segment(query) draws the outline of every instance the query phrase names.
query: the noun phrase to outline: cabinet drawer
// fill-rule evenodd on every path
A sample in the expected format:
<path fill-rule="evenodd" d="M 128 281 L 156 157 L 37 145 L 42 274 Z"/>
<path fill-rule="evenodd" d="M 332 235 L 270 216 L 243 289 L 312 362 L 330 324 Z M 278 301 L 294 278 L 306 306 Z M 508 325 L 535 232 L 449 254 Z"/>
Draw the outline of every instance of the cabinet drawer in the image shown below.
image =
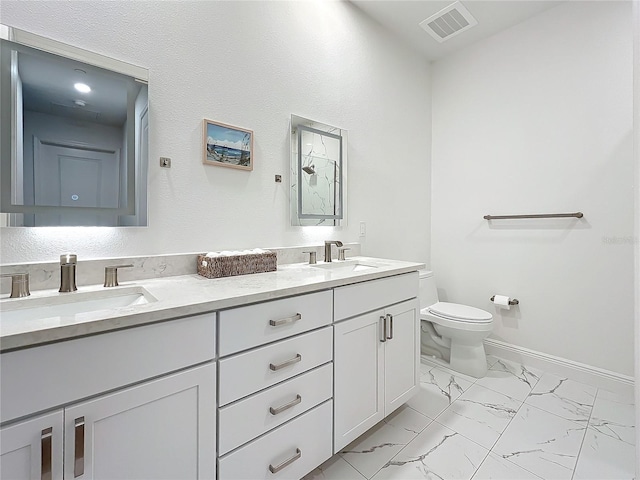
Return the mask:
<path fill-rule="evenodd" d="M 223 311 L 219 315 L 219 324 L 220 344 L 219 355 L 224 356 L 317 328 L 332 323 L 332 291 L 324 291 L 316 293 L 287 298 Z"/>
<path fill-rule="evenodd" d="M 6 421 L 66 404 L 100 393 L 214 359 L 215 331 L 215 313 L 122 330 L 64 342 L 5 353 L 0 356 L 0 382 L 1 422 Z M 176 339 L 189 339 L 189 341 L 180 341 Z"/>
<path fill-rule="evenodd" d="M 330 363 L 270 388 L 262 392 L 230 405 L 219 409 L 219 454 L 223 455 L 231 450 L 276 427 L 330 398 L 333 390 L 333 364 Z"/>
<path fill-rule="evenodd" d="M 219 361 L 220 382 L 219 387 L 219 405 L 221 406 L 268 387 L 318 366 L 331 361 L 333 353 L 333 327 L 325 328 L 230 357 Z"/>
<path fill-rule="evenodd" d="M 334 291 L 334 322 L 397 303 L 418 296 L 419 277 L 417 271 L 404 274 L 360 283 L 337 288 Z"/>
<path fill-rule="evenodd" d="M 299 479 L 331 456 L 332 414 L 332 402 L 328 401 L 323 404 L 222 458 L 219 461 L 219 478 L 224 480 L 239 479 L 243 480 L 250 479 L 254 480 L 267 479 Z M 270 471 L 284 464 L 289 460 L 293 460 L 274 474 Z"/>

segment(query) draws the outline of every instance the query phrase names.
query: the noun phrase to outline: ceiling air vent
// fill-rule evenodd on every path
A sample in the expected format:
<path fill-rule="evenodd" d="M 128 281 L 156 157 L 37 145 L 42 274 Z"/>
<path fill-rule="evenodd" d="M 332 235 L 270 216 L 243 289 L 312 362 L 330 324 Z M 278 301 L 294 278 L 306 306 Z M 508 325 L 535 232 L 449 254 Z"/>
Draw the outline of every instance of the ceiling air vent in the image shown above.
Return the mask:
<path fill-rule="evenodd" d="M 419 25 L 440 43 L 478 24 L 478 22 L 461 3 L 457 1 L 428 18 L 422 21 Z"/>

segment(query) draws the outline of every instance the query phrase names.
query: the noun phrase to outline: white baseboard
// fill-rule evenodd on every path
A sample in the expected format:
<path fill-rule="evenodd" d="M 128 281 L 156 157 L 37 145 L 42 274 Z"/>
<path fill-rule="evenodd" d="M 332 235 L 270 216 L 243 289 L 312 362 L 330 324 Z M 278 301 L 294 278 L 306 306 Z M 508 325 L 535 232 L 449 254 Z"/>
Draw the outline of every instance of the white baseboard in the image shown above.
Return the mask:
<path fill-rule="evenodd" d="M 565 376 L 576 381 L 614 392 L 633 395 L 634 387 L 634 378 L 632 377 L 574 361 L 525 348 L 494 339 L 484 339 L 486 353 L 507 360 L 515 361 L 556 375 Z"/>

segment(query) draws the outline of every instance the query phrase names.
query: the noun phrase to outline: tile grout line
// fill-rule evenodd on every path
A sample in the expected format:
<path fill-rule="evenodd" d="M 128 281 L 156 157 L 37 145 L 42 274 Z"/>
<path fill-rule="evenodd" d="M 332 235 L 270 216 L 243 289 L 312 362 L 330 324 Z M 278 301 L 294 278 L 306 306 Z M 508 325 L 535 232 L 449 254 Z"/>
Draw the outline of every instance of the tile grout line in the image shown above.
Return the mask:
<path fill-rule="evenodd" d="M 388 463 L 394 459 L 416 439 L 420 434 L 434 423 L 434 422 L 442 425 L 440 422 L 436 422 L 437 417 L 441 415 L 447 408 L 452 405 L 454 401 L 434 418 L 431 417 L 421 412 L 410 406 L 408 407 L 427 418 L 431 420 L 415 437 L 404 446 L 392 457 L 386 462 Z M 384 468 L 384 464 L 383 467 L 379 468 L 371 477 L 367 477 L 368 480 L 370 480 L 376 476 Z M 437 366 L 433 366 L 428 372 L 430 372 L 434 368 L 438 368 Z M 451 428 L 444 426 L 447 428 L 453 431 Z M 456 434 L 460 435 L 457 431 Z"/>
<path fill-rule="evenodd" d="M 546 372 L 542 371 L 539 377 L 534 374 L 536 381 L 531 387 L 527 395 L 524 400 L 520 400 L 497 390 L 478 383 L 478 385 L 498 394 L 505 396 L 520 403 L 516 413 L 509 421 L 494 443 L 492 447 L 488 449 L 471 439 L 450 427 L 438 421 L 438 418 L 442 416 L 444 412 L 448 410 L 461 396 L 473 386 L 477 384 L 478 379 L 476 378 L 463 392 L 437 415 L 433 418 L 431 422 L 426 426 L 410 441 L 386 463 L 390 462 L 403 452 L 420 434 L 435 422 L 439 425 L 444 427 L 452 431 L 483 449 L 488 451 L 474 471 L 470 478 L 471 480 L 475 476 L 480 468 L 484 463 L 491 453 L 500 456 L 493 449 L 509 426 L 525 404 L 526 400 L 535 387 Z M 442 371 L 455 377 L 457 372 L 451 370 L 446 367 L 431 364 L 429 369 L 427 372 L 431 372 L 435 367 Z M 536 477 L 540 478 L 537 474 L 507 459 L 503 459 L 512 464 L 528 472 Z M 537 409 L 565 420 L 569 420 L 540 408 Z M 383 466 L 367 479 L 370 480 L 376 476 L 384 467 Z M 428 418 L 432 418 L 410 406 L 408 407 Z M 463 380 L 470 381 L 465 378 L 459 377 Z M 527 404 L 528 407 L 537 408 L 535 407 Z M 575 465 L 572 474 L 575 473 Z M 495 361 L 492 366 L 499 362 Z M 360 473 L 360 470 L 355 469 Z M 594 404 L 595 402 L 595 396 L 594 398 Z M 577 464 L 577 458 L 576 460 L 576 466 Z"/>
<path fill-rule="evenodd" d="M 418 411 L 410 406 L 405 404 L 407 408 L 424 417 L 430 421 L 426 426 L 419 430 L 419 432 L 408 442 L 394 455 L 387 461 L 391 461 L 419 435 L 430 425 L 434 422 L 434 419 Z M 341 451 L 340 451 L 335 455 L 338 455 L 353 468 L 365 479 L 369 480 L 379 473 L 382 467 L 377 470 L 371 477 L 368 477 L 347 459 L 342 456 Z M 382 420 L 378 423 L 384 422 L 386 420 Z M 366 433 L 366 432 L 362 434 L 363 437 Z"/>
<path fill-rule="evenodd" d="M 483 385 L 482 386 L 497 393 L 501 394 L 520 402 L 520 405 L 517 410 L 515 415 L 511 419 L 498 438 L 490 450 L 489 454 L 493 453 L 501 458 L 510 464 L 522 469 L 538 478 L 542 478 L 537 474 L 522 466 L 510 460 L 503 457 L 494 451 L 493 449 L 509 426 L 511 424 L 525 404 L 529 407 L 533 407 L 532 405 L 526 404 L 526 401 L 537 385 L 542 377 L 546 372 L 542 371 L 540 375 L 534 385 L 532 385 L 530 390 L 526 397 L 521 401 L 510 396 L 503 392 L 498 391 L 490 388 Z M 550 412 L 546 412 L 546 410 L 538 409 L 547 413 L 552 413 Z M 522 365 L 526 367 L 523 363 Z"/>
<path fill-rule="evenodd" d="M 338 452 L 337 455 L 339 455 L 341 459 L 345 461 L 347 463 L 359 474 L 364 478 L 369 480 L 369 478 L 348 460 L 342 456 L 340 452 Z"/>
<path fill-rule="evenodd" d="M 599 394 L 607 390 L 596 388 L 586 423 L 582 424 L 586 420 L 576 420 L 567 418 L 557 413 L 549 411 L 543 407 L 526 403 L 537 385 L 548 372 L 541 371 L 539 376 L 534 374 L 535 380 L 528 393 L 522 401 L 499 390 L 478 383 L 479 379 L 466 376 L 441 365 L 424 362 L 420 365 L 427 369 L 425 374 L 437 369 L 448 376 L 453 377 L 453 381 L 457 384 L 457 380 L 463 381 L 469 384 L 455 399 L 450 401 L 438 414 L 433 417 L 422 412 L 415 407 L 405 404 L 407 408 L 425 418 L 429 422 L 423 428 L 410 431 L 417 433 L 407 442 L 388 460 L 369 477 L 364 474 L 338 452 L 337 456 L 357 472 L 360 478 L 371 480 L 379 474 L 387 464 L 395 459 L 427 429 L 431 427 L 434 422 L 486 451 L 482 459 L 472 473 L 469 479 L 473 480 L 482 466 L 492 454 L 509 464 L 539 479 L 543 478 L 534 472 L 496 453 L 494 449 L 525 404 L 529 408 L 540 411 L 562 420 L 570 422 L 584 428 L 583 437 L 580 444 L 569 480 L 575 480 L 578 463 L 585 445 L 587 433 L 592 423 L 595 404 Z M 445 413 L 457 402 L 461 402 L 460 398 L 474 386 L 476 385 L 500 395 L 504 395 L 510 399 L 519 403 L 516 409 L 516 413 L 509 420 L 489 449 L 485 447 L 445 423 L 440 421 Z M 447 391 L 437 383 L 419 381 L 427 385 L 433 385 L 439 389 L 441 393 Z M 499 357 L 489 368 L 489 370 L 498 363 Z M 509 371 L 510 375 L 518 376 Z M 527 365 L 521 364 L 525 369 Z"/>
<path fill-rule="evenodd" d="M 563 420 L 576 424 L 580 425 L 580 421 L 579 420 L 575 420 L 569 419 L 557 414 L 558 413 L 551 412 L 539 406 L 528 404 L 526 404 L 527 406 L 554 416 Z M 589 419 L 587 419 L 587 427 L 584 428 L 588 428 L 588 423 L 591 417 L 591 412 L 589 415 Z"/>
<path fill-rule="evenodd" d="M 427 428 L 436 420 L 431 419 L 431 422 L 430 422 L 423 428 L 408 442 L 394 455 L 387 461 L 387 463 L 391 461 L 398 455 L 410 444 Z M 382 468 L 381 466 L 371 477 L 368 477 L 369 480 L 377 475 L 384 467 L 384 464 Z M 427 416 L 410 407 L 407 407 L 415 411 L 426 418 L 430 419 L 431 418 Z"/>
<path fill-rule="evenodd" d="M 526 399 L 530 395 L 527 395 L 518 408 L 515 415 L 514 415 L 496 441 L 489 453 L 493 453 L 509 463 L 530 473 L 536 477 L 543 478 L 526 468 L 496 453 L 493 449 L 509 426 L 513 421 L 516 417 L 524 405 L 525 405 Z M 531 388 L 532 392 L 535 386 Z M 531 406 L 528 403 L 527 406 Z M 541 374 L 540 378 L 543 376 Z M 536 386 L 537 384 L 539 382 L 536 382 Z"/>
<path fill-rule="evenodd" d="M 473 480 L 478 471 L 484 463 L 491 453 L 491 451 L 492 450 L 488 449 L 486 454 L 482 460 L 474 471 L 470 478 L 470 480 Z M 468 440 L 472 441 L 471 439 Z"/>
<path fill-rule="evenodd" d="M 470 478 L 472 480 L 475 475 L 484 462 L 488 457 L 492 451 L 492 449 L 488 449 L 469 438 L 461 433 L 454 430 L 450 427 L 438 421 L 438 418 L 452 406 L 461 396 L 475 385 L 477 384 L 478 378 L 475 378 L 473 382 L 465 389 L 463 391 L 456 399 L 450 402 L 448 406 L 443 409 L 432 421 L 425 429 L 429 427 L 433 422 L 438 423 L 438 425 L 442 426 L 452 431 L 483 449 L 487 450 L 486 454 L 476 468 Z M 454 378 L 457 372 L 450 370 L 445 367 L 443 368 L 437 365 L 435 365 L 427 372 L 431 372 L 435 368 L 440 368 L 440 370 L 450 374 L 451 374 Z M 488 389 L 495 392 L 501 394 L 501 392 L 494 391 L 496 390 Z M 513 398 L 505 394 L 502 394 L 509 398 Z M 463 380 L 467 380 L 465 378 L 459 377 Z M 492 365 L 498 362 L 496 360 Z M 400 454 L 401 450 L 396 456 Z M 406 445 L 408 446 L 411 441 Z M 393 460 L 394 457 L 389 461 Z M 379 473 L 380 470 L 375 474 Z"/>
<path fill-rule="evenodd" d="M 580 447 L 576 456 L 576 461 L 573 470 L 571 480 L 574 480 L 575 474 L 577 468 L 580 455 L 584 446 L 584 443 L 590 424 L 598 394 L 601 389 L 597 387 L 594 397 L 594 402 L 591 408 L 588 419 L 586 425 L 582 441 Z"/>

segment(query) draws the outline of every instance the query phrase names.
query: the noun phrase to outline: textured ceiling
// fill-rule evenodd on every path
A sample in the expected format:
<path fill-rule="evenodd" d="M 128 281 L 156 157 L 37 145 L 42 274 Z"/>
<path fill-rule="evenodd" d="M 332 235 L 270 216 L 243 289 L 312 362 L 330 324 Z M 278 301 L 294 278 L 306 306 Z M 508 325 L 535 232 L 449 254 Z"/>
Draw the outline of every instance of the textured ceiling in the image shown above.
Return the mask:
<path fill-rule="evenodd" d="M 492 1 L 478 0 L 465 0 L 461 2 L 478 21 L 477 25 L 442 43 L 438 42 L 419 26 L 420 22 L 453 3 L 454 0 L 443 1 L 437 0 L 350 0 L 355 5 L 386 28 L 393 32 L 409 46 L 418 51 L 429 61 L 434 61 L 464 47 L 515 25 L 545 10 L 555 7 L 564 2 L 540 0 L 531 1 L 509 0 Z"/>

